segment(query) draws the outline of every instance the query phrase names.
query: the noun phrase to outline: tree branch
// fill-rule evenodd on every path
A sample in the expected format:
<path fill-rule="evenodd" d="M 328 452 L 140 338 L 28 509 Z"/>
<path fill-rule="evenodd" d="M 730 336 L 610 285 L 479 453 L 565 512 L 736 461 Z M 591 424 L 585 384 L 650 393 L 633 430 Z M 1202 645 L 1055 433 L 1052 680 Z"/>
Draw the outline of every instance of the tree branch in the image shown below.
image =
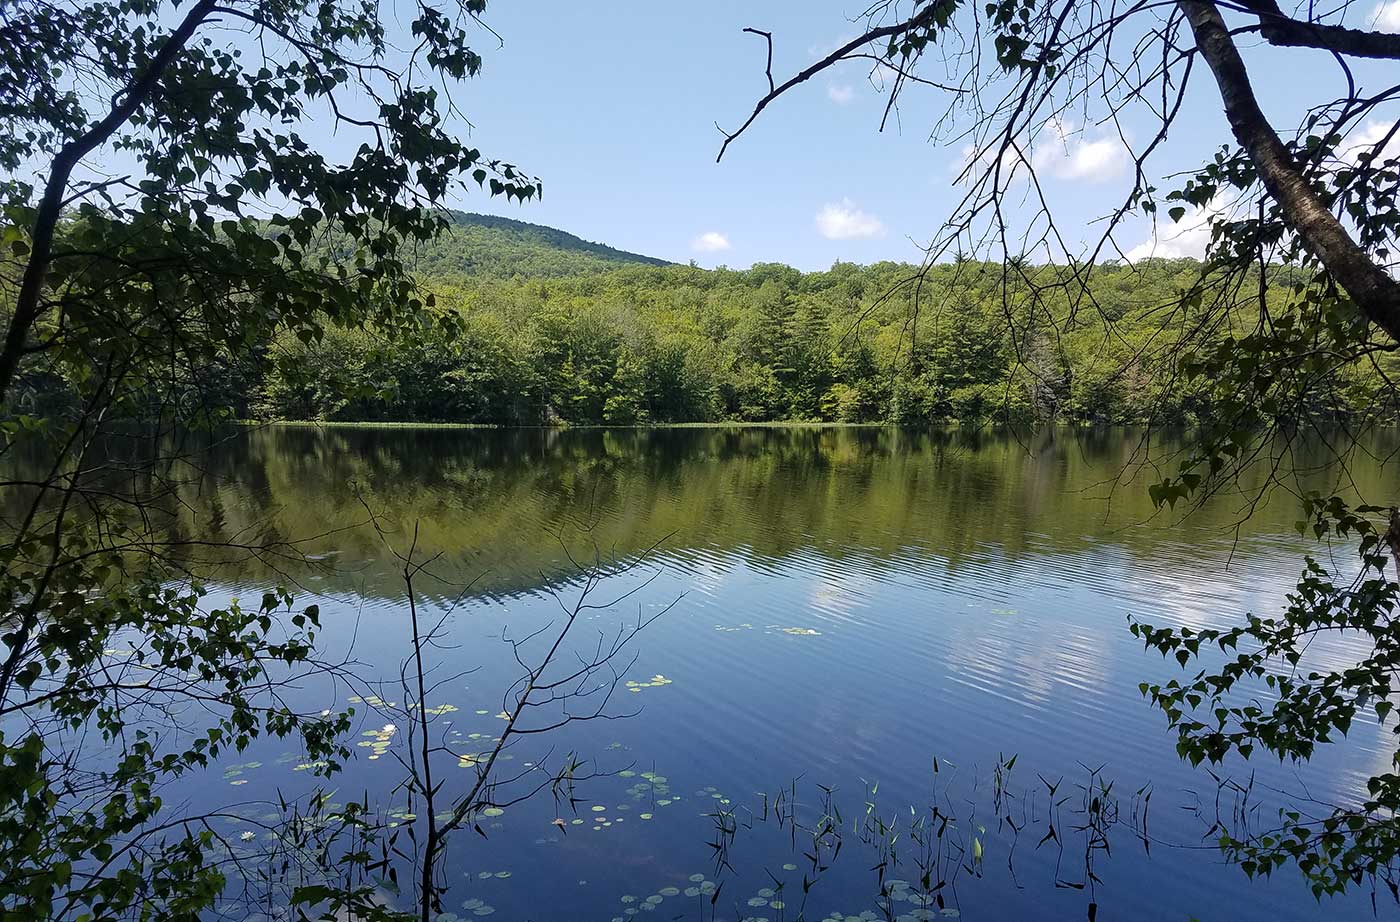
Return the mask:
<path fill-rule="evenodd" d="M 1208 0 L 1178 0 L 1191 27 L 1199 50 L 1214 74 L 1234 136 L 1254 164 L 1267 191 L 1278 202 L 1308 250 L 1321 262 L 1367 317 L 1383 328 L 1393 339 L 1400 340 L 1400 285 L 1352 239 L 1321 197 L 1305 180 L 1296 162 L 1262 112 L 1254 93 L 1243 61 L 1216 5 Z"/>
<path fill-rule="evenodd" d="M 725 137 L 715 162 L 721 161 L 729 145 L 749 128 L 768 105 L 789 90 L 822 72 L 874 41 L 910 32 L 933 22 L 939 8 L 936 4 L 927 7 L 908 19 L 892 25 L 873 29 L 846 43 L 825 57 L 778 86 L 774 88 L 771 69 L 772 55 L 772 35 L 750 27 L 742 31 L 764 36 L 769 43 L 767 73 L 771 90 L 758 101 L 750 115 L 739 128 L 731 133 L 721 130 Z M 933 84 L 951 92 L 961 92 L 957 88 Z"/>
<path fill-rule="evenodd" d="M 1259 18 L 1261 34 L 1270 44 L 1281 47 L 1309 47 L 1355 57 L 1390 59 L 1400 59 L 1400 34 L 1355 29 L 1294 19 L 1284 14 L 1275 0 L 1240 0 L 1241 7 Z"/>
<path fill-rule="evenodd" d="M 142 72 L 117 98 L 107 115 L 81 135 L 65 144 L 55 156 L 40 204 L 31 236 L 29 256 L 0 358 L 0 403 L 4 400 L 19 364 L 30 329 L 41 313 L 40 297 L 50 261 L 55 228 L 61 216 L 65 193 L 72 171 L 82 159 L 110 138 L 154 92 L 165 72 L 215 5 L 215 0 L 200 0 L 189 11 Z"/>

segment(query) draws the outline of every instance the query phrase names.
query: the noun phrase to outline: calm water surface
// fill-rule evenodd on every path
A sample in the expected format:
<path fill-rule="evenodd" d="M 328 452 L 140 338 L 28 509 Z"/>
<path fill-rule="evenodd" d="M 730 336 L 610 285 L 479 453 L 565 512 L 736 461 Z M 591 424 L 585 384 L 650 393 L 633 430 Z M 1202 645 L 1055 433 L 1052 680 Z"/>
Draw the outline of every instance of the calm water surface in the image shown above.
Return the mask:
<path fill-rule="evenodd" d="M 1140 445 L 1134 434 L 962 437 L 877 430 L 789 429 L 532 432 L 280 429 L 248 432 L 218 451 L 207 479 L 190 493 L 183 528 L 196 537 L 306 538 L 313 566 L 247 561 L 223 570 L 218 593 L 250 592 L 280 578 L 295 579 L 301 599 L 319 596 L 332 651 L 351 651 L 368 673 L 393 678 L 406 651 L 407 612 L 398 565 L 363 521 L 368 503 L 403 547 L 416 526 L 419 555 L 442 554 L 421 587 L 454 645 L 434 652 L 442 739 L 466 752 L 501 730 L 502 693 L 520 671 L 502 641 L 548 623 L 580 590 L 570 557 L 629 556 L 658 545 L 637 569 L 608 581 L 595 600 L 636 590 L 623 604 L 591 613 L 576 646 L 590 650 L 600 634 L 675 603 L 619 660 L 622 682 L 610 710 L 629 719 L 584 723 L 511 750 L 510 775 L 573 747 L 612 775 L 581 785 L 575 806 L 540 796 L 457 838 L 451 852 L 448 909 L 467 919 L 494 913 L 509 919 L 796 919 L 812 843 L 772 817 L 776 791 L 807 825 L 831 804 L 841 811 L 842 852 L 806 895 L 804 918 L 884 919 L 877 865 L 898 881 L 891 918 L 1054 919 L 1135 919 L 1350 919 L 1373 915 L 1369 891 L 1318 904 L 1292 869 L 1252 883 L 1213 848 L 1215 818 L 1266 827 L 1286 793 L 1345 803 L 1390 762 L 1391 733 L 1366 722 L 1303 768 L 1261 759 L 1216 770 L 1253 789 L 1247 797 L 1179 761 L 1162 716 L 1142 701 L 1137 684 L 1180 674 L 1129 636 L 1127 616 L 1172 625 L 1217 625 L 1278 607 L 1308 549 L 1292 528 L 1296 506 L 1275 500 L 1237 529 L 1245 497 L 1228 497 L 1179 521 L 1153 517 L 1142 482 L 1111 488 Z M 309 786 L 293 755 L 270 744 L 229 767 L 227 797 L 253 799 Z M 946 816 L 943 903 L 921 911 L 913 820 Z M 401 774 L 391 750 L 377 761 L 365 747 L 337 787 L 386 799 Z M 1394 497 L 1395 472 L 1362 455 L 1350 470 L 1363 492 Z M 1098 842 L 1082 807 L 1108 781 L 1118 810 Z M 717 868 L 713 810 L 735 810 L 739 828 Z M 898 829 L 893 855 L 859 832 L 877 817 Z M 306 688 L 309 706 L 345 707 L 345 694 Z M 462 791 L 471 776 L 448 761 L 447 794 Z M 996 764 L 1017 757 L 998 797 Z M 385 719 L 356 703 L 368 732 Z M 1342 661 L 1342 644 L 1319 654 Z M 1397 914 L 1385 893 L 1378 913 Z"/>

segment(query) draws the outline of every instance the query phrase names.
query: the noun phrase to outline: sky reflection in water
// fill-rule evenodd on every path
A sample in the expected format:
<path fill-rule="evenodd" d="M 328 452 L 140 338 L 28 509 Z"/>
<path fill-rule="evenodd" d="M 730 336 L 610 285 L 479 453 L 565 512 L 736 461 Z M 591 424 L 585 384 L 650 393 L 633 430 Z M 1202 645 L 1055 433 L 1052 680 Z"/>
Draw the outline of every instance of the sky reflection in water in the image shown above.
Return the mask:
<path fill-rule="evenodd" d="M 487 741 L 500 730 L 501 693 L 517 672 L 499 638 L 545 624 L 578 589 L 566 553 L 628 556 L 661 542 L 644 566 L 604 588 L 619 593 L 654 578 L 618 609 L 599 613 L 582 638 L 680 600 L 641 637 L 614 704 L 632 719 L 579 725 L 550 744 L 576 748 L 616 775 L 583 786 L 575 810 L 544 797 L 489 819 L 488 839 L 464 834 L 452 848 L 450 910 L 465 918 L 711 918 L 780 920 L 884 913 L 877 889 L 879 851 L 848 829 L 841 856 L 801 900 L 810 862 L 771 816 L 776 791 L 795 790 L 799 821 L 815 822 L 829 786 L 847 828 L 873 817 L 955 816 L 966 864 L 927 910 L 918 902 L 911 836 L 903 832 L 892 917 L 1083 918 L 1092 899 L 1102 919 L 1362 918 L 1371 916 L 1369 892 L 1317 905 L 1291 869 L 1260 883 L 1223 864 L 1209 837 L 1218 785 L 1178 760 L 1162 717 L 1143 701 L 1136 686 L 1178 674 L 1175 664 L 1144 653 L 1126 630 L 1129 614 L 1155 623 L 1206 626 L 1277 607 L 1310 546 L 1291 530 L 1296 508 L 1283 497 L 1234 530 L 1245 497 L 1227 497 L 1177 523 L 1152 514 L 1142 481 L 1110 488 L 1140 443 L 1133 434 L 962 437 L 877 430 L 787 429 L 531 432 L 284 429 L 250 432 L 221 449 L 176 529 L 208 537 L 329 535 L 306 546 L 316 565 L 283 573 L 320 598 L 331 641 L 388 678 L 406 651 L 407 617 L 396 566 L 369 529 L 338 531 L 364 518 L 363 497 L 403 539 L 413 529 L 447 581 L 422 588 L 440 611 L 469 578 L 479 582 L 447 622 L 456 648 L 438 653 L 438 677 L 475 669 L 444 687 L 437 727 L 454 742 Z M 1241 783 L 1252 778 L 1260 823 L 1275 815 L 1276 788 L 1328 800 L 1354 797 L 1371 773 L 1389 768 L 1391 732 L 1359 720 L 1350 737 L 1301 768 L 1260 759 L 1223 768 Z M 1088 877 L 1078 804 L 1090 779 L 1113 780 L 1120 819 Z M 269 746 L 227 779 L 232 796 L 303 786 L 284 752 Z M 339 788 L 385 793 L 398 776 L 389 748 L 364 747 Z M 220 593 L 246 592 L 280 577 L 268 566 L 244 561 L 222 571 Z M 714 808 L 739 811 L 728 871 L 714 865 Z M 1351 474 L 1376 496 L 1395 481 L 1378 462 L 1358 461 Z M 991 779 L 999 758 L 1018 757 L 1000 805 Z M 519 766 L 542 756 L 542 739 L 512 752 Z M 1318 654 L 1338 663 L 1350 653 L 1342 643 Z M 1036 846 L 1058 819 L 1057 838 Z"/>

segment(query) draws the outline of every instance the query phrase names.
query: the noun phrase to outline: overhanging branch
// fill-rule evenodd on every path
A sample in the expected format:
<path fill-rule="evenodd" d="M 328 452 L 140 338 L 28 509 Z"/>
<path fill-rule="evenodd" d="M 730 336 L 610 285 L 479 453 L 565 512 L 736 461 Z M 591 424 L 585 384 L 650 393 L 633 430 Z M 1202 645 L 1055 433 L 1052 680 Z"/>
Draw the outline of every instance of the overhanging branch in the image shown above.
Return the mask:
<path fill-rule="evenodd" d="M 912 32 L 933 22 L 939 7 L 933 3 L 913 16 L 896 24 L 872 29 L 843 45 L 811 66 L 802 70 L 782 84 L 775 87 L 772 75 L 772 38 L 770 33 L 751 28 L 742 31 L 765 37 L 768 43 L 767 73 L 770 91 L 757 102 L 752 112 L 737 130 L 730 132 L 721 130 L 725 137 L 715 162 L 721 161 L 729 145 L 750 127 L 768 105 L 788 91 L 854 54 L 874 41 Z M 922 81 L 952 92 L 962 92 L 958 88 Z"/>
<path fill-rule="evenodd" d="M 40 296 L 48 273 L 55 230 L 59 221 L 71 173 L 81 160 L 107 141 L 157 89 L 158 85 L 177 56 L 215 6 L 215 0 L 198 0 L 141 72 L 116 98 L 108 114 L 83 134 L 64 145 L 54 159 L 31 235 L 29 255 L 0 357 L 0 403 L 4 400 L 22 357 L 30 329 L 41 313 Z"/>
<path fill-rule="evenodd" d="M 1385 59 L 1400 59 L 1400 34 L 1354 29 L 1341 26 L 1301 21 L 1284 14 L 1275 0 L 1240 0 L 1240 8 L 1258 17 L 1260 25 L 1260 34 L 1272 45 L 1283 47 L 1309 47 L 1354 57 Z"/>
<path fill-rule="evenodd" d="M 1296 162 L 1262 112 L 1253 91 L 1245 65 L 1215 3 L 1204 0 L 1178 0 L 1192 29 L 1198 48 L 1214 74 L 1234 137 L 1252 160 L 1268 193 L 1275 199 L 1309 251 L 1313 253 L 1369 319 L 1383 328 L 1394 339 L 1400 342 L 1400 285 L 1355 242 L 1302 174 Z"/>

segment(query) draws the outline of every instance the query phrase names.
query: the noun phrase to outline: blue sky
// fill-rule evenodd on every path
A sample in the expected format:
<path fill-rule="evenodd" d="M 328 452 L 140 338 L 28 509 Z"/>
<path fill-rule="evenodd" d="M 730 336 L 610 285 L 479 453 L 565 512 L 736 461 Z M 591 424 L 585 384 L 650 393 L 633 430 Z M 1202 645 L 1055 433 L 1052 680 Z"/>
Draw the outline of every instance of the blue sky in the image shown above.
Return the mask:
<path fill-rule="evenodd" d="M 837 261 L 914 260 L 959 198 L 952 179 L 964 155 L 960 147 L 928 140 L 937 98 L 924 89 L 906 98 L 900 123 L 878 132 L 883 100 L 858 62 L 804 85 L 776 103 L 717 165 L 714 161 L 722 137 L 714 126 L 739 124 L 764 90 L 763 41 L 740 31 L 747 25 L 774 32 L 776 77 L 781 80 L 858 31 L 851 18 L 863 8 L 861 0 L 722 0 L 701 4 L 631 0 L 591 4 L 558 0 L 494 0 L 485 19 L 506 41 L 502 48 L 483 35 L 484 72 L 460 87 L 455 100 L 473 122 L 472 139 L 487 155 L 511 160 L 544 179 L 545 196 L 520 206 L 473 194 L 458 201 L 462 207 L 548 224 L 610 245 L 679 261 L 746 266 L 756 261 L 778 261 L 813 270 Z M 1091 237 L 1090 223 L 1123 196 L 1127 180 L 1121 146 L 1094 126 L 1049 149 L 1045 181 L 1061 223 Z M 1335 64 L 1317 51 L 1268 49 L 1241 39 L 1261 100 L 1281 127 L 1297 123 L 1303 104 L 1320 102 L 1319 87 L 1343 89 Z M 1187 169 L 1229 139 L 1213 84 L 1201 67 L 1176 132 L 1156 162 L 1163 173 Z M 1148 242 L 1151 228 L 1136 220 L 1119 237 L 1125 249 Z M 1362 82 L 1375 88 L 1391 83 L 1381 69 L 1357 70 Z M 1199 245 L 1186 236 L 1159 251 L 1171 256 Z M 1374 20 L 1377 7 L 1358 7 L 1351 21 Z M 1400 29 L 1400 16 L 1382 10 L 1383 22 Z"/>

